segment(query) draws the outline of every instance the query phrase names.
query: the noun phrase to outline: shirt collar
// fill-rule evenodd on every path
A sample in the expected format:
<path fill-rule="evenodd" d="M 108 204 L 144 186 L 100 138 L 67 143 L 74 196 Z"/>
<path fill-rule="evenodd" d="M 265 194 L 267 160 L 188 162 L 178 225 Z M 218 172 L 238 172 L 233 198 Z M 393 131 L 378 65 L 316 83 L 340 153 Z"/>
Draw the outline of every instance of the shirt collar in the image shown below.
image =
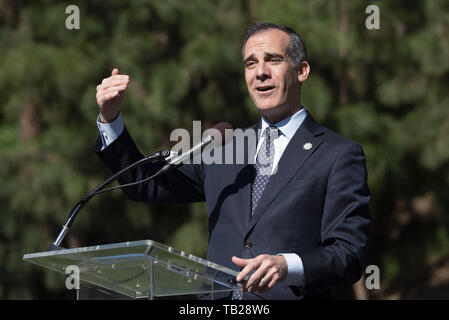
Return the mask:
<path fill-rule="evenodd" d="M 290 140 L 294 135 L 304 120 L 307 114 L 305 107 L 303 107 L 294 114 L 284 119 L 277 123 L 273 124 L 269 123 L 264 117 L 262 117 L 261 128 L 262 133 L 268 126 L 273 125 L 277 127 L 283 135 L 284 135 Z"/>

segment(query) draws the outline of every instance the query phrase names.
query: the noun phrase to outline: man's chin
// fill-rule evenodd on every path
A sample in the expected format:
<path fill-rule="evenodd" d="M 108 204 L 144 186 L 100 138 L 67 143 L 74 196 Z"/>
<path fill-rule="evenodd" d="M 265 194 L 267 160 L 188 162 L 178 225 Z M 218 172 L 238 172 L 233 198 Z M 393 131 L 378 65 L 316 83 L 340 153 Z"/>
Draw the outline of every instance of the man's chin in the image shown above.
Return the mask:
<path fill-rule="evenodd" d="M 266 103 L 262 102 L 257 104 L 256 107 L 260 112 L 270 112 L 270 110 L 273 110 L 278 108 L 279 106 L 278 104 L 270 103 Z"/>

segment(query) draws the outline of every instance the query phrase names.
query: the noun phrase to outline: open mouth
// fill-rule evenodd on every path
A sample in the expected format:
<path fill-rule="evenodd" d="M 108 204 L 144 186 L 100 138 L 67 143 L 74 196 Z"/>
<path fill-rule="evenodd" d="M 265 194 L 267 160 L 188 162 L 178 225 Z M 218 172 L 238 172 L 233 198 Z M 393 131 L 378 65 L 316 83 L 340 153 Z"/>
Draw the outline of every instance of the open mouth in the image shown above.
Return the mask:
<path fill-rule="evenodd" d="M 265 86 L 260 86 L 256 87 L 256 91 L 258 91 L 260 93 L 265 93 L 269 92 L 275 88 L 276 87 L 271 85 L 267 85 Z"/>

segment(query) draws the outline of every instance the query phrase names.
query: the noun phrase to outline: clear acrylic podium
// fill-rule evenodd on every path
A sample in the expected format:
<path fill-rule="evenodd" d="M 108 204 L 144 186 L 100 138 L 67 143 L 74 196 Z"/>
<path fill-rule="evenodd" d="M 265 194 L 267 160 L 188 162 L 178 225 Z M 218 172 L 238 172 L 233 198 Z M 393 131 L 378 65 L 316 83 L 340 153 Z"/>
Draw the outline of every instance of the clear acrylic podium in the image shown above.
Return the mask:
<path fill-rule="evenodd" d="M 77 266 L 80 273 L 80 288 L 77 292 L 77 299 L 153 299 L 174 296 L 194 295 L 208 293 L 207 297 L 213 299 L 215 292 L 238 290 L 240 285 L 235 282 L 237 271 L 216 264 L 151 240 L 140 241 L 112 244 L 28 254 L 24 255 L 23 260 L 48 269 L 65 274 L 66 268 L 70 266 Z"/>

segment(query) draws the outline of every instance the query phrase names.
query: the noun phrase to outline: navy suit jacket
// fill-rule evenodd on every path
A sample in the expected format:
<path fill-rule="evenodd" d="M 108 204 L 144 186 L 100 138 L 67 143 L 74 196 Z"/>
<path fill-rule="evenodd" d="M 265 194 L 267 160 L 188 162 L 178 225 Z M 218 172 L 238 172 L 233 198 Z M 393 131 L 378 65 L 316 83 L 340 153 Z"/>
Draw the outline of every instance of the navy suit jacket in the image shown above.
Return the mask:
<path fill-rule="evenodd" d="M 208 210 L 209 240 L 207 259 L 224 266 L 238 270 L 231 260 L 232 256 L 252 258 L 262 254 L 296 253 L 302 259 L 305 277 L 305 287 L 301 288 L 279 283 L 266 293 L 256 295 L 245 293 L 243 299 L 297 299 L 302 296 L 308 297 L 327 296 L 334 287 L 352 284 L 360 278 L 364 269 L 364 261 L 370 233 L 369 192 L 367 181 L 366 160 L 361 146 L 320 125 L 308 114 L 301 126 L 291 140 L 279 161 L 277 171 L 270 179 L 252 217 L 250 213 L 251 201 L 251 187 L 256 171 L 248 159 L 254 159 L 255 146 L 246 145 L 247 155 L 243 164 L 194 164 L 184 165 L 144 184 L 122 190 L 135 201 L 168 203 L 206 201 Z M 101 139 L 98 139 L 95 148 L 99 156 L 112 171 L 116 172 L 143 157 L 125 128 L 119 138 L 101 152 Z M 127 183 L 145 178 L 157 170 L 158 165 L 146 165 L 121 178 L 120 183 Z M 218 298 L 229 296 L 229 292 L 214 296 Z M 313 146 L 308 150 L 302 146 L 308 142 Z M 252 130 L 260 128 L 259 124 L 245 130 Z"/>

